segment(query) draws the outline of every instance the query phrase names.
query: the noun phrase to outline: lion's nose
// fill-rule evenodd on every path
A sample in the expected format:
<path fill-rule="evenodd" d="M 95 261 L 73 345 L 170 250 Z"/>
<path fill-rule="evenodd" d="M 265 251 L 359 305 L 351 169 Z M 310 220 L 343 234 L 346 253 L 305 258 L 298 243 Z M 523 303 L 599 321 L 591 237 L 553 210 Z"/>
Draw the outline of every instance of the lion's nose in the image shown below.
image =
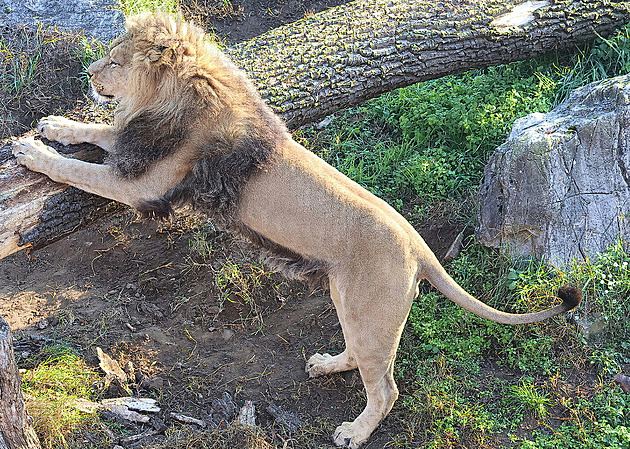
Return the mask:
<path fill-rule="evenodd" d="M 93 78 L 92 77 L 95 71 L 95 63 L 92 63 L 87 69 L 87 73 L 89 78 Z"/>

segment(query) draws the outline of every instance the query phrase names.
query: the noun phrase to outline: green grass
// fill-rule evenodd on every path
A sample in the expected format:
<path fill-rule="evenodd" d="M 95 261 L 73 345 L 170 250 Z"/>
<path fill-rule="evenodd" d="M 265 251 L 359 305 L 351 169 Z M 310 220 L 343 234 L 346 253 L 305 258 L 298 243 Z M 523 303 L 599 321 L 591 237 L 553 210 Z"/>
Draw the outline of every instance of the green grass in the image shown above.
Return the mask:
<path fill-rule="evenodd" d="M 81 63 L 82 69 L 79 76 L 86 90 L 89 84 L 89 76 L 87 70 L 90 65 L 97 60 L 106 56 L 108 49 L 104 44 L 97 40 L 88 38 L 82 35 L 79 39 L 77 49 L 74 51 L 76 56 Z"/>
<path fill-rule="evenodd" d="M 131 15 L 147 11 L 152 12 L 159 11 L 167 13 L 175 13 L 178 8 L 179 0 L 119 0 L 118 7 L 123 13 L 127 17 Z"/>
<path fill-rule="evenodd" d="M 88 415 L 78 410 L 74 405 L 77 399 L 89 399 L 92 395 L 92 387 L 99 378 L 94 370 L 86 365 L 85 361 L 66 346 L 56 345 L 47 348 L 39 357 L 33 368 L 26 371 L 22 376 L 23 389 L 26 395 L 26 408 L 34 422 L 34 426 L 44 448 L 65 448 L 74 443 L 74 438 L 77 432 L 90 428 L 97 419 L 94 415 Z"/>
<path fill-rule="evenodd" d="M 41 27 L 37 31 L 32 33 L 26 32 L 20 32 L 17 40 L 13 41 L 2 39 L 0 41 L 0 70 L 1 78 L 0 88 L 12 95 L 21 95 L 29 91 L 35 79 L 42 55 L 46 48 L 56 42 L 57 38 L 46 35 Z"/>

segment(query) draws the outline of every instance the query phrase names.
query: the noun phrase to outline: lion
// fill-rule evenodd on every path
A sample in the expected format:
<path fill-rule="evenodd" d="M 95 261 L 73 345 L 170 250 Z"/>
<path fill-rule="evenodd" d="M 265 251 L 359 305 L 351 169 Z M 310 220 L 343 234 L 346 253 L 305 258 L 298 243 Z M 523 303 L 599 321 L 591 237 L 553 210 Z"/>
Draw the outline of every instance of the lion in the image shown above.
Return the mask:
<path fill-rule="evenodd" d="M 306 371 L 311 378 L 358 368 L 367 396 L 367 405 L 354 421 L 342 423 L 333 434 L 334 444 L 359 448 L 389 412 L 399 393 L 392 374 L 396 352 L 413 299 L 418 295 L 418 284 L 423 278 L 457 304 L 484 318 L 506 324 L 532 323 L 566 312 L 579 304 L 582 294 L 574 287 L 562 287 L 557 293 L 563 303 L 541 312 L 513 315 L 494 309 L 471 296 L 450 277 L 415 229 L 394 209 L 294 141 L 283 121 L 264 103 L 250 80 L 213 44 L 206 40 L 203 30 L 173 15 L 144 13 L 127 19 L 125 33 L 113 42 L 108 54 L 88 67 L 93 95 L 98 102 L 119 101 L 113 125 L 87 124 L 52 115 L 41 120 L 36 129 L 47 139 L 65 144 L 92 143 L 104 149 L 107 155 L 103 165 L 66 158 L 33 137 L 17 140 L 12 148 L 18 163 L 62 183 L 126 204 L 146 217 L 165 218 L 173 213 L 173 205 L 192 204 L 221 226 L 242 235 L 268 252 L 275 266 L 289 277 L 328 287 L 345 339 L 345 349 L 339 355 L 315 354 L 307 360 Z"/>

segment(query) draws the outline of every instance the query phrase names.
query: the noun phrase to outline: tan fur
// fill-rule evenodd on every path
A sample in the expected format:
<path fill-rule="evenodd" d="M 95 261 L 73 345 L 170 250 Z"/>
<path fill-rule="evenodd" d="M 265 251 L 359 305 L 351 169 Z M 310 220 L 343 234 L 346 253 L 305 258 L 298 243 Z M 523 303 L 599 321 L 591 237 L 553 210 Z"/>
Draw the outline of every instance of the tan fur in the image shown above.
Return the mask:
<path fill-rule="evenodd" d="M 335 443 L 355 448 L 364 443 L 381 420 L 387 415 L 398 395 L 393 376 L 393 365 L 400 337 L 420 280 L 425 278 L 455 302 L 483 317 L 506 323 L 532 322 L 566 311 L 570 306 L 565 304 L 537 314 L 511 315 L 492 309 L 469 295 L 451 279 L 413 227 L 391 207 L 297 144 L 286 131 L 278 128 L 271 160 L 265 168 L 254 170 L 239 194 L 234 219 L 254 233 L 308 260 L 315 260 L 327 267 L 331 297 L 338 314 L 346 344 L 345 351 L 338 355 L 316 354 L 309 359 L 305 370 L 312 377 L 358 368 L 367 393 L 367 406 L 357 418 L 338 427 L 333 437 Z M 13 148 L 19 162 L 56 180 L 137 207 L 145 201 L 162 197 L 188 174 L 208 142 L 225 142 L 219 152 L 234 147 L 253 129 L 259 129 L 273 118 L 244 76 L 216 48 L 204 42 L 200 29 L 167 17 L 143 15 L 129 20 L 128 33 L 114 43 L 110 54 L 90 67 L 94 89 L 100 98 L 111 97 L 121 100 L 114 127 L 82 124 L 57 117 L 47 117 L 39 125 L 40 132 L 49 139 L 68 143 L 91 142 L 111 151 L 126 126 L 149 111 L 158 111 L 156 129 L 166 126 L 162 121 L 184 122 L 187 138 L 175 151 L 150 163 L 147 172 L 124 178 L 108 165 L 100 166 L 67 159 L 34 139 L 19 141 Z M 194 116 L 188 113 L 191 100 L 198 102 Z"/>

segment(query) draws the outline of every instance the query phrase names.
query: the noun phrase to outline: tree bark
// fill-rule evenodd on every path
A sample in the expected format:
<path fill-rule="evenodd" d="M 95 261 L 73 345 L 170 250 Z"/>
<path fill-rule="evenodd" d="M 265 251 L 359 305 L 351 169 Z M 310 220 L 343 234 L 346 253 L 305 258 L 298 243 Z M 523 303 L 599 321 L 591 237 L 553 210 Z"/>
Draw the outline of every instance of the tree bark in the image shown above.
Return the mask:
<path fill-rule="evenodd" d="M 553 50 L 565 49 L 598 36 L 605 36 L 630 20 L 630 4 L 618 0 L 594 1 L 557 0 L 551 5 L 544 1 L 530 2 L 538 8 L 527 12 L 519 25 L 507 25 L 504 15 L 511 12 L 518 1 L 447 0 L 442 2 L 419 0 L 357 0 L 346 5 L 334 8 L 271 31 L 227 50 L 232 59 L 251 76 L 266 101 L 281 115 L 293 129 L 396 88 L 474 68 L 480 68 L 528 58 Z M 103 204 L 87 194 L 45 181 L 42 176 L 14 166 L 6 147 L 0 150 L 0 258 L 26 247 L 41 246 L 72 230 L 107 209 L 95 209 L 96 204 Z"/>
<path fill-rule="evenodd" d="M 540 5 L 521 26 L 506 26 L 495 20 L 523 1 L 479 0 L 357 0 L 347 5 L 330 9 L 287 26 L 277 28 L 227 50 L 232 59 L 250 75 L 266 100 L 287 122 L 290 128 L 296 128 L 399 87 L 476 68 L 482 68 L 529 58 L 554 50 L 568 49 L 599 36 L 606 36 L 630 20 L 630 3 L 621 1 L 557 0 L 546 6 L 549 2 L 532 2 Z"/>
<path fill-rule="evenodd" d="M 13 343 L 9 326 L 0 315 L 0 449 L 42 449 L 36 433 L 29 423 L 24 406 L 19 372 L 13 355 Z"/>

